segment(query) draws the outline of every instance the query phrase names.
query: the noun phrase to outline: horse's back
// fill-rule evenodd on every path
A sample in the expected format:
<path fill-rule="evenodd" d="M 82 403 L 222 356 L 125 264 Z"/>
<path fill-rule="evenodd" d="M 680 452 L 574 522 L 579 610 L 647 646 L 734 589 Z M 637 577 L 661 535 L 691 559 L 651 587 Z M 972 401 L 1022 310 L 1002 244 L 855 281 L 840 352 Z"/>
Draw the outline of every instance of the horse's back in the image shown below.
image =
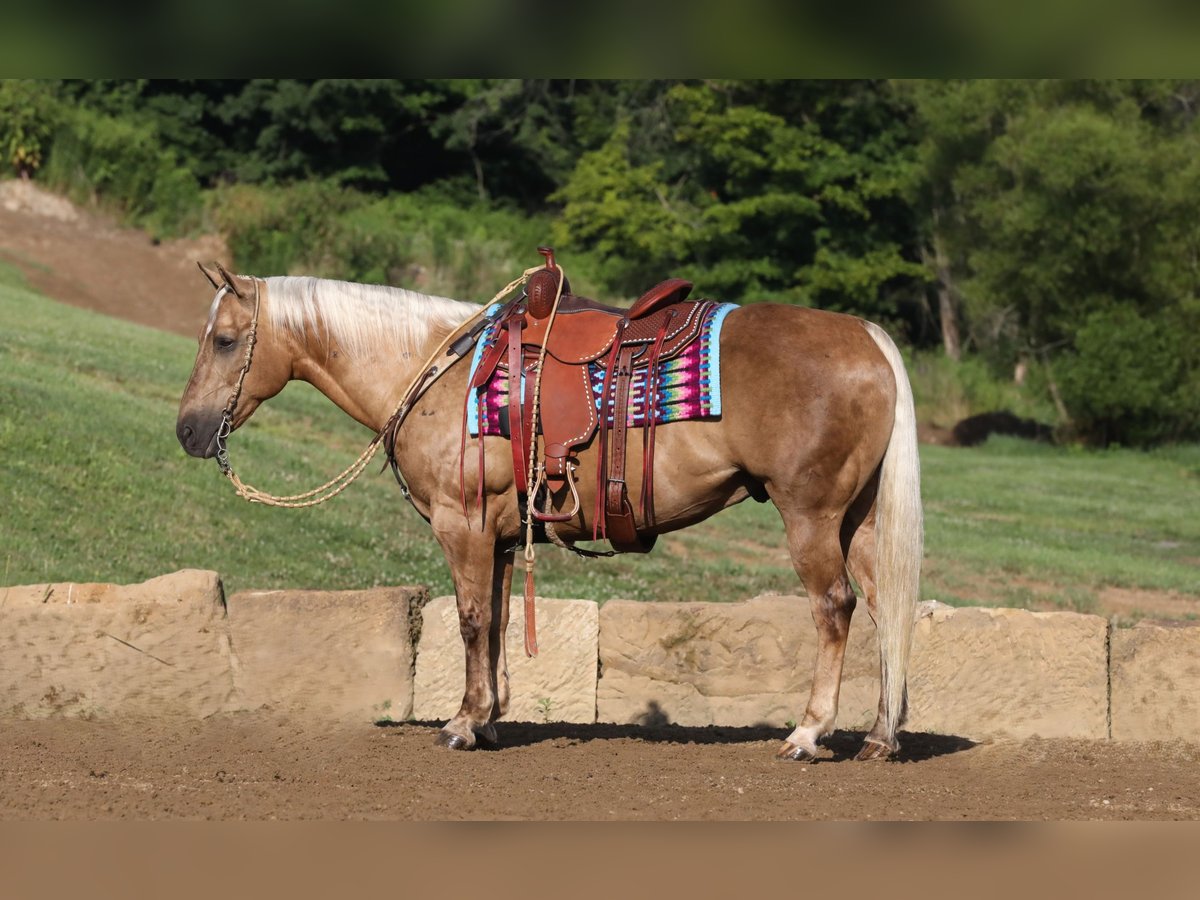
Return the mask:
<path fill-rule="evenodd" d="M 847 314 L 790 305 L 763 303 L 745 306 L 735 310 L 726 318 L 722 338 L 722 354 L 727 357 L 740 353 L 776 355 L 781 352 L 789 358 L 788 369 L 820 370 L 832 367 L 843 373 L 855 370 L 877 375 L 891 371 L 886 359 L 868 332 L 863 319 Z"/>
<path fill-rule="evenodd" d="M 722 418 L 732 445 L 748 470 L 769 481 L 835 479 L 848 468 L 851 481 L 860 482 L 876 469 L 890 438 L 895 409 L 896 386 L 892 368 L 860 318 L 843 314 L 777 304 L 756 304 L 737 309 L 726 318 L 721 338 Z"/>

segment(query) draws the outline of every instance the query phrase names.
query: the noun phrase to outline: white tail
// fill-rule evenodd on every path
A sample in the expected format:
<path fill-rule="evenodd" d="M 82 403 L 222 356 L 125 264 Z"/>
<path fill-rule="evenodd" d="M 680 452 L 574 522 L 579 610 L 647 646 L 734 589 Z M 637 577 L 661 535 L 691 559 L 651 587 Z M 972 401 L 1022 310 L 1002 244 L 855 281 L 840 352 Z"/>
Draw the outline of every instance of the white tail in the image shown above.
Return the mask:
<path fill-rule="evenodd" d="M 894 744 L 896 731 L 902 723 L 906 698 L 906 679 L 919 592 L 920 569 L 923 557 L 923 512 L 920 494 L 920 471 L 913 395 L 902 357 L 888 334 L 876 324 L 866 322 L 867 330 L 890 364 L 896 381 L 895 417 L 892 432 L 882 464 L 876 507 L 875 529 L 877 606 L 877 628 L 880 645 L 884 724 L 888 740 Z"/>

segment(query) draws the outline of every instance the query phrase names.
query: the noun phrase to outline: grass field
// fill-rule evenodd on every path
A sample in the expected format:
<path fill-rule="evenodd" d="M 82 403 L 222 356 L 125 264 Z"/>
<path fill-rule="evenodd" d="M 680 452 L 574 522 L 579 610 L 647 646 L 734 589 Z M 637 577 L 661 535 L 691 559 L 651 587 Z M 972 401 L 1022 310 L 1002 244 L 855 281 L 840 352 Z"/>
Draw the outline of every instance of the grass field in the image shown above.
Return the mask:
<path fill-rule="evenodd" d="M 343 496 L 314 510 L 291 511 L 249 505 L 235 496 L 212 462 L 187 459 L 173 435 L 178 399 L 190 370 L 196 346 L 188 340 L 59 304 L 26 290 L 12 270 L 0 270 L 0 584 L 54 581 L 137 581 L 183 567 L 212 568 L 223 574 L 227 588 L 359 588 L 385 584 L 426 583 L 437 593 L 451 592 L 448 572 L 427 526 L 402 499 L 389 474 L 365 476 Z M 928 554 L 922 594 L 948 602 L 1091 609 L 1106 586 L 1200 595 L 1200 447 L 1094 453 L 996 439 L 977 450 L 922 447 Z M 734 600 L 765 591 L 795 592 L 799 586 L 784 550 L 782 528 L 773 507 L 748 502 L 683 533 L 666 536 L 652 555 L 585 562 L 551 547 L 539 554 L 539 594 L 563 597 Z M 232 454 L 244 479 L 276 493 L 305 489 L 324 481 L 356 456 L 370 436 L 307 386 L 296 384 L 263 408 L 232 441 Z"/>

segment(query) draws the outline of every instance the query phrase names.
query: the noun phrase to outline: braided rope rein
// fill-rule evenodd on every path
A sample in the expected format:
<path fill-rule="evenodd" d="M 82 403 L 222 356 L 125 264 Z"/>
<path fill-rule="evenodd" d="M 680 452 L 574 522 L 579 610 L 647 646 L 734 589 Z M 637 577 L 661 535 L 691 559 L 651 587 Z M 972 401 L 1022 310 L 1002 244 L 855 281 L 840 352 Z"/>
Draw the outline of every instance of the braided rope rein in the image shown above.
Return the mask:
<path fill-rule="evenodd" d="M 525 650 L 528 657 L 536 657 L 538 653 L 536 634 L 534 603 L 535 594 L 534 575 L 536 556 L 534 536 L 534 511 L 537 489 L 542 480 L 540 476 L 533 479 L 527 499 L 525 530 L 525 544 L 523 553 L 525 568 L 524 600 L 525 604 Z M 558 279 L 555 297 L 547 323 L 539 353 L 531 400 L 532 405 L 530 446 L 526 471 L 533 477 L 538 440 L 540 405 L 540 390 L 548 342 L 555 320 L 566 278 L 564 269 L 557 263 Z M 509 391 L 513 390 L 514 374 L 509 372 Z M 543 461 L 540 472 L 544 473 L 545 465 Z M 482 441 L 482 425 L 479 432 Z"/>
<path fill-rule="evenodd" d="M 374 457 L 388 432 L 400 425 L 413 405 L 425 389 L 462 357 L 457 355 L 442 368 L 436 364 L 440 355 L 482 317 L 491 306 L 525 283 L 532 274 L 542 268 L 538 266 L 526 270 L 507 285 L 479 310 L 454 329 L 428 357 L 408 386 L 395 410 L 357 459 L 341 472 L 317 488 L 295 495 L 277 496 L 245 483 L 233 470 L 225 442 L 232 430 L 232 420 L 245 378 L 249 371 L 256 342 L 260 305 L 260 279 L 255 278 L 255 308 L 247 340 L 246 356 L 235 387 L 222 413 L 222 422 L 218 429 L 216 459 L 223 475 L 231 481 L 238 495 L 250 502 L 284 508 L 307 508 L 326 502 L 341 493 L 360 476 Z"/>

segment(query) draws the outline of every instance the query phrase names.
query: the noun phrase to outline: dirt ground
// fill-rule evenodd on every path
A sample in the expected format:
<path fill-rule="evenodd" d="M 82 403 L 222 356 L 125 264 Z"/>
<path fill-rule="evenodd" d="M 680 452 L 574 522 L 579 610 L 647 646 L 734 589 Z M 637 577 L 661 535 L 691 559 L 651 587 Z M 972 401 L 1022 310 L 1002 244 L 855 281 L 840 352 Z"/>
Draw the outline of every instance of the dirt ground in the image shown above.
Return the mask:
<path fill-rule="evenodd" d="M 851 761 L 862 735 L 840 732 L 830 740 L 825 758 L 806 764 L 775 761 L 772 755 L 784 732 L 771 729 L 501 725 L 499 749 L 457 755 L 433 747 L 434 725 L 322 727 L 311 722 L 236 714 L 199 721 L 4 720 L 0 725 L 0 819 L 508 819 L 571 820 L 1188 819 L 1200 818 L 1200 745 L 1033 740 L 975 744 L 960 738 L 910 734 L 899 762 L 864 764 Z M 26 184 L 0 181 L 0 259 L 18 267 L 36 289 L 65 302 L 191 336 L 203 320 L 212 292 L 195 268 L 195 259 L 231 261 L 218 237 L 159 243 Z"/>
<path fill-rule="evenodd" d="M 127 819 L 674 820 L 1103 820 L 1200 818 L 1200 745 L 1044 740 L 974 744 L 961 738 L 907 734 L 899 762 L 856 763 L 851 758 L 862 735 L 838 731 L 817 762 L 779 762 L 771 756 L 784 731 L 771 729 L 537 725 L 501 725 L 499 749 L 457 753 L 433 747 L 436 726 L 420 724 L 319 727 L 302 721 L 241 714 L 196 721 L 9 720 L 0 728 L 0 819 Z"/>

